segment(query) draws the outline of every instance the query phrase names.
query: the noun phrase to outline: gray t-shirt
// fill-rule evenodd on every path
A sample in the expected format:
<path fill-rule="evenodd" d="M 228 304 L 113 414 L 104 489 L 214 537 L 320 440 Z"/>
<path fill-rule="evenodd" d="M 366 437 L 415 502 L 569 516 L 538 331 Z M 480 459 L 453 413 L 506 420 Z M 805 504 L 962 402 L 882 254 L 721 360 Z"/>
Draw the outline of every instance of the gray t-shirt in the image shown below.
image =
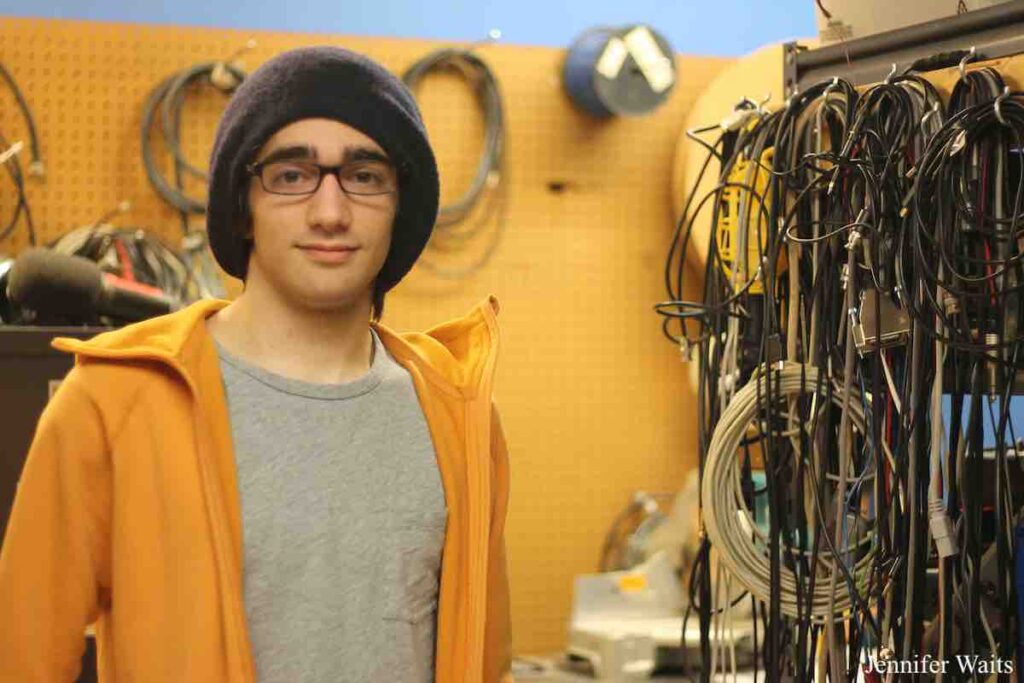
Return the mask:
<path fill-rule="evenodd" d="M 232 428 L 243 524 L 244 598 L 259 683 L 303 683 L 349 681 L 433 681 L 438 585 L 447 511 L 433 444 L 409 373 L 389 355 L 372 329 L 375 352 L 368 374 L 343 384 L 314 384 L 278 376 L 234 357 L 217 343 Z"/>

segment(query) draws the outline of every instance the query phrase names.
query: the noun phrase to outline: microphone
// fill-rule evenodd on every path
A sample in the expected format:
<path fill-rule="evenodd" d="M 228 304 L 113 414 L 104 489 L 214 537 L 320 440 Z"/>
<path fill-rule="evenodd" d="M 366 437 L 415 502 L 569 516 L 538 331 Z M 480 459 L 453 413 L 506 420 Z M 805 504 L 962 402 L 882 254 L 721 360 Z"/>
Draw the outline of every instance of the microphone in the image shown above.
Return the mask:
<path fill-rule="evenodd" d="M 82 257 L 69 255 L 42 248 L 31 248 L 22 253 L 15 261 L 9 272 L 7 291 L 11 300 L 44 316 L 58 316 L 89 323 L 100 315 L 131 322 L 165 314 L 177 309 L 179 305 L 157 288 L 124 279 L 102 271 L 94 262 Z"/>

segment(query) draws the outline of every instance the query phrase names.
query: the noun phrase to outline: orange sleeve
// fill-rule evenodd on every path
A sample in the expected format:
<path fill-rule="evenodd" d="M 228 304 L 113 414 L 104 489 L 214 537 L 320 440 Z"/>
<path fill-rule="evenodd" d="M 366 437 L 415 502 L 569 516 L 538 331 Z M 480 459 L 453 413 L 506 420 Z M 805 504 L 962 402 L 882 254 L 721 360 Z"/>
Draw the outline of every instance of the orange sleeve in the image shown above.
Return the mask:
<path fill-rule="evenodd" d="M 81 366 L 70 372 L 42 414 L 21 475 L 0 557 L 0 681 L 63 683 L 74 681 L 79 674 L 86 626 L 98 617 L 102 585 L 109 586 L 109 529 L 111 514 L 111 471 L 104 427 L 98 409 L 86 389 Z"/>
<path fill-rule="evenodd" d="M 512 679 L 510 672 L 511 662 L 510 603 L 506 553 L 504 539 L 504 527 L 509 495 L 509 469 L 507 448 L 497 408 L 492 403 L 491 420 L 492 493 L 492 515 L 490 533 L 490 551 L 488 561 L 488 602 L 485 632 L 484 679 L 486 683 L 510 683 Z"/>

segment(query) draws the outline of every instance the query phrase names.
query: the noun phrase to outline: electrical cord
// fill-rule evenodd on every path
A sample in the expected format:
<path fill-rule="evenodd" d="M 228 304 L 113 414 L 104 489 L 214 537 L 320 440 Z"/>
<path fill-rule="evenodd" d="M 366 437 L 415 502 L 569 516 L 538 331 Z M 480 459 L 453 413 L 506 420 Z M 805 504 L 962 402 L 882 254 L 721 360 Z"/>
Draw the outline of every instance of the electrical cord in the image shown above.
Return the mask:
<path fill-rule="evenodd" d="M 7 172 L 15 186 L 17 200 L 8 223 L 0 231 L 0 241 L 7 239 L 17 227 L 20 219 L 24 216 L 30 245 L 35 246 L 37 241 L 31 212 L 25 188 L 24 176 L 17 155 L 17 147 L 9 144 L 6 138 L 0 133 L 0 148 L 10 155 L 2 165 L 6 167 Z"/>
<path fill-rule="evenodd" d="M 426 269 L 439 276 L 455 279 L 465 277 L 481 269 L 492 258 L 504 227 L 507 196 L 504 171 L 505 127 L 504 105 L 496 75 L 487 64 L 471 50 L 456 48 L 445 48 L 430 53 L 413 63 L 402 75 L 403 81 L 414 93 L 418 91 L 424 78 L 439 71 L 451 71 L 459 74 L 469 85 L 475 93 L 483 112 L 485 128 L 483 149 L 470 185 L 459 198 L 440 208 L 434 232 L 428 245 L 433 255 L 438 257 L 465 250 L 469 244 L 481 235 L 485 227 L 494 219 L 497 225 L 495 232 L 483 253 L 468 266 L 458 267 L 440 264 L 428 254 L 420 263 Z M 476 208 L 487 201 L 483 213 L 469 221 Z"/>
<path fill-rule="evenodd" d="M 26 192 L 24 176 L 17 152 L 4 136 L 0 135 L 0 152 L 12 152 L 3 164 L 15 187 L 17 198 L 11 217 L 5 226 L 0 229 L 0 241 L 7 239 L 14 231 L 23 215 L 25 222 L 29 244 L 35 246 L 37 241 L 33 219 Z M 45 168 L 41 155 L 36 125 L 30 108 L 19 86 L 10 72 L 0 63 L 0 77 L 12 92 L 28 130 L 31 159 L 28 170 L 29 175 L 41 179 L 45 177 Z"/>
<path fill-rule="evenodd" d="M 37 131 L 34 118 L 26 99 L 17 83 L 10 72 L 0 63 L 0 77 L 7 85 L 13 94 L 24 119 L 29 135 L 29 140 L 31 155 L 31 161 L 29 167 L 29 176 L 45 177 L 45 168 L 41 154 Z"/>
<path fill-rule="evenodd" d="M 750 593 L 765 630 L 758 648 L 768 680 L 853 679 L 864 656 L 910 660 L 926 653 L 1011 658 L 1019 629 L 1013 569 L 1014 525 L 1024 497 L 1013 485 L 1023 468 L 1009 401 L 1024 385 L 1024 201 L 1024 94 L 1007 90 L 997 70 L 985 66 L 963 73 L 947 103 L 918 70 L 956 58 L 950 53 L 860 90 L 837 78 L 793 95 L 774 113 L 742 103 L 720 124 L 686 132 L 705 152 L 700 179 L 718 162 L 717 181 L 709 192 L 689 191 L 672 236 L 663 272 L 668 299 L 655 304 L 664 335 L 696 364 L 701 524 L 705 536 L 691 573 L 691 606 L 700 615 L 702 680 L 707 680 L 726 652 L 711 642 L 713 624 L 722 625 L 713 606 L 712 557 Z M 685 258 L 697 216 L 710 214 L 712 234 L 700 293 L 683 292 Z M 939 579 L 938 609 L 926 600 L 933 572 Z M 995 435 L 995 455 L 985 456 L 985 426 Z M 767 515 L 758 514 L 755 498 L 766 503 Z"/>
<path fill-rule="evenodd" d="M 206 200 L 186 195 L 183 185 L 186 174 L 201 179 L 206 179 L 206 173 L 187 161 L 180 142 L 182 116 L 187 93 L 190 88 L 208 84 L 229 96 L 245 78 L 245 72 L 228 62 L 220 61 L 197 64 L 169 76 L 159 83 L 149 94 L 144 105 L 140 135 L 143 164 L 149 181 L 161 198 L 182 214 L 183 227 L 188 233 L 187 218 L 189 214 L 204 214 L 206 209 Z M 155 123 L 159 123 L 156 137 L 170 153 L 174 162 L 174 182 L 169 181 L 158 166 L 153 145 L 154 140 L 153 129 Z"/>

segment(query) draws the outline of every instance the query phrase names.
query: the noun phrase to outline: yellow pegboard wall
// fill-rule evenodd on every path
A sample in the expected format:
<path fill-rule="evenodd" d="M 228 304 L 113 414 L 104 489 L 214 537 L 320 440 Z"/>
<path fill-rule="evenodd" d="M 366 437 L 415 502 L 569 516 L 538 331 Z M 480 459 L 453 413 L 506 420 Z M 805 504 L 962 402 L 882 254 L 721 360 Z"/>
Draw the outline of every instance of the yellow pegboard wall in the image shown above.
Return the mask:
<path fill-rule="evenodd" d="M 673 226 L 669 184 L 675 140 L 696 98 L 728 60 L 678 56 L 679 82 L 667 103 L 650 116 L 599 122 L 575 111 L 562 91 L 560 73 L 564 50 L 497 44 L 478 48 L 499 80 L 506 108 L 507 210 L 500 242 L 487 266 L 464 279 L 448 281 L 419 266 L 387 297 L 384 322 L 400 330 L 425 328 L 465 312 L 491 292 L 499 297 L 502 340 L 495 393 L 510 446 L 512 491 L 507 531 L 511 575 L 514 645 L 517 654 L 552 652 L 564 646 L 574 575 L 595 570 L 604 532 L 635 490 L 675 491 L 696 459 L 696 416 L 678 351 L 663 338 L 651 304 L 664 298 L 662 270 Z M 29 195 L 42 241 L 93 221 L 127 198 L 135 207 L 114 223 L 146 227 L 175 244 L 182 234 L 177 216 L 150 188 L 141 163 L 139 126 L 144 98 L 162 78 L 187 66 L 232 55 L 252 37 L 259 45 L 240 60 L 247 72 L 278 52 L 295 46 L 330 43 L 365 52 L 398 74 L 441 42 L 46 20 L 1 19 L 0 60 L 16 77 L 35 113 L 48 173 L 45 185 L 29 181 Z M 443 203 L 458 197 L 469 184 L 482 146 L 483 119 L 472 93 L 458 76 L 442 74 L 425 78 L 418 97 L 440 165 Z M 188 99 L 182 141 L 189 159 L 204 168 L 224 99 L 207 88 Z M 25 129 L 8 93 L 0 89 L 0 133 L 17 140 Z M 17 253 L 26 245 L 23 227 L 0 246 L 0 253 Z M 0 222 L 11 205 L 10 182 L 0 177 Z M 428 250 L 425 256 L 445 265 L 448 259 Z"/>
<path fill-rule="evenodd" d="M 223 59 L 237 53 L 254 36 L 258 44 L 237 61 L 248 72 L 273 55 L 300 45 L 333 44 L 368 53 L 397 74 L 434 46 L 426 42 L 300 34 L 285 34 L 70 21 L 3 19 L 0 23 L 0 58 L 17 81 L 34 113 L 47 174 L 45 183 L 29 182 L 27 188 L 40 242 L 45 243 L 78 226 L 91 223 L 126 199 L 132 202 L 132 211 L 117 222 L 148 228 L 174 244 L 180 239 L 180 221 L 175 210 L 163 203 L 145 177 L 140 144 L 142 114 L 148 94 L 165 78 L 192 65 Z M 443 74 L 426 78 L 421 89 L 425 109 L 436 99 L 440 84 L 446 115 L 430 121 L 432 137 L 450 137 L 451 144 L 438 147 L 442 177 L 444 202 L 465 190 L 473 171 L 473 164 L 448 163 L 453 159 L 477 158 L 484 124 L 472 95 L 457 77 Z M 216 125 L 228 97 L 209 84 L 189 89 L 180 139 L 188 161 L 205 170 Z M 9 140 L 28 140 L 27 131 L 9 89 L 0 90 L 0 130 Z M 156 135 L 159 118 L 152 128 L 153 151 L 164 176 L 171 181 L 171 156 Z M 23 228 L 0 246 L 4 253 L 18 253 L 28 242 Z M 13 206 L 13 187 L 7 178 L 0 187 L 0 210 Z M 189 196 L 205 197 L 203 181 L 186 174 L 186 188 Z M 191 216 L 190 223 L 201 229 L 202 216 Z M 27 147 L 21 157 L 26 167 L 29 159 Z"/>

